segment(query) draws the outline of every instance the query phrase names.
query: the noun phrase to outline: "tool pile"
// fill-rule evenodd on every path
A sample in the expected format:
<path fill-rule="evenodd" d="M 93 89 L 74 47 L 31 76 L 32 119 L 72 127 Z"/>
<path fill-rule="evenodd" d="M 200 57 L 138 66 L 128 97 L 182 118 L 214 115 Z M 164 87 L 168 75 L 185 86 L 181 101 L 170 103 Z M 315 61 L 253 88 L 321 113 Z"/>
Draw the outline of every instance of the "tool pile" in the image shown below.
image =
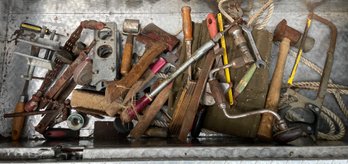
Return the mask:
<path fill-rule="evenodd" d="M 16 41 L 31 45 L 30 54 L 15 52 L 12 53 L 28 58 L 28 74 L 23 76 L 26 81 L 20 100 L 16 106 L 15 113 L 5 114 L 5 117 L 15 117 L 13 121 L 12 140 L 19 140 L 24 124 L 25 117 L 32 115 L 42 115 L 43 117 L 35 129 L 47 139 L 79 138 L 79 130 L 86 126 L 90 117 L 101 121 L 106 117 L 113 117 L 116 132 L 123 136 L 137 139 L 145 136 L 154 137 L 175 137 L 184 142 L 189 138 L 198 138 L 202 130 L 228 134 L 242 137 L 257 138 L 263 141 L 273 141 L 284 143 L 310 139 L 315 142 L 322 135 L 321 130 L 323 122 L 322 117 L 328 118 L 329 111 L 324 109 L 323 102 L 328 86 L 335 48 L 337 29 L 331 22 L 315 14 L 313 7 L 308 16 L 308 21 L 303 34 L 288 25 L 286 20 L 282 20 L 275 29 L 273 34 L 263 28 L 271 17 L 267 15 L 262 24 L 254 23 L 255 19 L 251 17 L 248 21 L 243 19 L 244 14 L 240 4 L 234 1 L 220 0 L 218 6 L 221 13 L 215 14 L 209 13 L 203 23 L 196 23 L 191 21 L 191 9 L 188 5 L 181 8 L 183 41 L 154 24 L 141 25 L 139 20 L 125 19 L 121 31 L 127 38 L 123 47 L 120 33 L 115 22 L 101 22 L 93 20 L 82 21 L 63 46 L 59 40 L 60 34 L 42 27 L 26 23 L 20 24 L 21 32 Z M 296 70 L 303 52 L 309 52 L 315 43 L 308 33 L 311 20 L 316 20 L 328 26 L 331 31 L 331 40 L 317 98 L 313 100 L 299 94 L 292 88 Z M 282 94 L 284 68 L 291 45 L 300 51 L 287 85 Z M 270 82 L 268 76 L 272 41 L 280 42 L 277 63 Z M 26 102 L 28 84 L 31 79 L 42 79 L 40 89 Z M 87 44 L 79 41 L 85 29 L 94 31 L 93 41 Z M 48 72 L 44 78 L 33 77 L 35 67 L 46 68 Z M 259 14 L 266 10 L 274 10 L 273 1 L 271 0 L 262 7 Z M 58 128 L 54 125 L 66 121 L 68 128 Z M 335 135 L 335 130 L 330 129 L 330 133 L 324 135 Z M 339 133 L 344 133 L 344 126 Z M 34 35 L 23 35 L 30 32 Z M 340 139 L 344 136 L 333 138 Z M 44 38 L 47 34 L 49 39 Z"/>

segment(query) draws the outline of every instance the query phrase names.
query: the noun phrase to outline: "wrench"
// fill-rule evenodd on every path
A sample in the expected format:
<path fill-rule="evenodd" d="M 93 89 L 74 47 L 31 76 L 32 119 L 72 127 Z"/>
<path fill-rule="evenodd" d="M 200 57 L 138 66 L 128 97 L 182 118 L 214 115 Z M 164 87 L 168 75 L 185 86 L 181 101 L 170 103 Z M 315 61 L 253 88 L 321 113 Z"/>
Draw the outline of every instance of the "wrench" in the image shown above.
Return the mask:
<path fill-rule="evenodd" d="M 248 40 L 249 40 L 255 56 L 256 60 L 255 65 L 256 63 L 257 68 L 261 68 L 261 67 L 265 68 L 266 67 L 266 63 L 265 62 L 261 57 L 257 47 L 256 46 L 254 39 L 251 33 L 251 30 L 246 27 L 247 26 L 241 25 L 243 31 L 247 34 Z"/>

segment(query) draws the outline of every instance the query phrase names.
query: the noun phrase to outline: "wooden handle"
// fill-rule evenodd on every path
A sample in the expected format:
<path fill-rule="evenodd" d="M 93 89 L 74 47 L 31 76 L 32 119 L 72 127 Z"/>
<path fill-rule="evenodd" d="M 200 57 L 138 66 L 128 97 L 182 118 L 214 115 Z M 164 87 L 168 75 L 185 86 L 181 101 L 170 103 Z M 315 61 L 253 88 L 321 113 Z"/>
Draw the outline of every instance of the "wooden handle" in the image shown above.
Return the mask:
<path fill-rule="evenodd" d="M 120 73 L 124 76 L 130 71 L 132 64 L 132 58 L 133 42 L 133 37 L 132 35 L 128 35 L 127 38 L 123 52 L 122 61 L 120 71 Z"/>
<path fill-rule="evenodd" d="M 290 40 L 286 38 L 285 38 L 281 41 L 278 56 L 278 60 L 275 68 L 267 96 L 265 108 L 270 110 L 277 111 L 279 101 L 280 97 L 280 93 L 282 82 L 285 64 L 290 47 Z M 272 138 L 272 130 L 273 116 L 270 114 L 263 114 L 261 120 L 257 135 L 260 139 L 266 141 L 270 141 Z"/>
<path fill-rule="evenodd" d="M 208 29 L 209 31 L 210 38 L 213 39 L 218 32 L 217 27 L 216 19 L 214 14 L 210 13 L 207 16 L 206 20 Z"/>
<path fill-rule="evenodd" d="M 191 12 L 191 8 L 189 6 L 185 6 L 181 8 L 182 13 L 183 29 L 184 37 L 185 41 L 191 41 L 193 39 L 192 34 L 192 29 Z"/>
<path fill-rule="evenodd" d="M 14 119 L 13 117 L 12 128 L 12 140 L 16 141 L 19 140 L 24 124 L 25 117 L 15 117 Z M 24 108 L 25 105 L 24 100 L 22 101 L 23 100 L 19 101 L 16 105 L 15 110 L 16 113 L 20 112 L 24 112 L 25 111 Z M 20 98 L 22 99 L 22 97 Z"/>
<path fill-rule="evenodd" d="M 116 114 L 121 111 L 122 107 L 123 106 L 119 103 L 115 101 L 111 103 L 108 103 L 104 95 L 98 94 L 92 92 L 80 90 L 74 90 L 72 93 L 71 101 L 70 103 L 73 108 L 83 108 L 95 110 L 105 112 L 110 116 L 114 116 Z"/>

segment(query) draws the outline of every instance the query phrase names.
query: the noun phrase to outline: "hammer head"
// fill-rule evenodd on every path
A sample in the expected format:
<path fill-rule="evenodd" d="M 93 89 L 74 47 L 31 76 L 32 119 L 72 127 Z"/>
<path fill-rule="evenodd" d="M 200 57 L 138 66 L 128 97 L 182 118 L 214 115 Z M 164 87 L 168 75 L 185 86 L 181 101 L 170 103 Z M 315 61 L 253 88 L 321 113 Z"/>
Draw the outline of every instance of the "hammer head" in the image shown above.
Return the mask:
<path fill-rule="evenodd" d="M 140 24 L 139 20 L 131 19 L 125 19 L 123 23 L 123 33 L 126 34 L 131 35 L 135 35 L 139 34 L 140 30 Z"/>
<path fill-rule="evenodd" d="M 280 41 L 284 38 L 288 38 L 291 42 L 290 41 L 291 46 L 297 47 L 297 49 L 300 45 L 300 41 L 302 36 L 302 33 L 291 27 L 287 25 L 287 22 L 284 18 L 276 27 L 274 33 L 273 41 Z M 311 50 L 313 48 L 315 41 L 312 37 L 307 36 L 307 37 L 304 43 L 303 52 L 307 52 Z"/>
<path fill-rule="evenodd" d="M 300 39 L 301 37 L 301 33 L 298 31 L 287 25 L 287 22 L 284 18 L 276 27 L 274 34 L 274 36 L 273 40 L 276 41 L 281 41 L 284 39 L 282 38 L 287 38 L 291 41 L 290 43 L 292 46 L 296 44 Z"/>
<path fill-rule="evenodd" d="M 161 42 L 167 45 L 167 49 L 168 51 L 172 51 L 179 42 L 179 40 L 174 36 L 168 33 L 152 23 L 149 24 L 142 29 L 141 35 L 146 37 L 154 41 L 156 41 Z M 144 41 L 140 40 L 138 40 L 142 42 Z M 146 41 L 145 44 L 147 44 Z"/>

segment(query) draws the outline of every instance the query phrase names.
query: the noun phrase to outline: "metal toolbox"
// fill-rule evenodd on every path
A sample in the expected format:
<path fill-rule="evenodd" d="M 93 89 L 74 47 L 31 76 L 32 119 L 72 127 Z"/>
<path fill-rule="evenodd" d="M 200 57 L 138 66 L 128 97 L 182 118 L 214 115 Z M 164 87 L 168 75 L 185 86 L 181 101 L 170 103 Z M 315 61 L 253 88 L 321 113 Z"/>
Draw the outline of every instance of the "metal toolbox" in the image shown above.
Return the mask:
<path fill-rule="evenodd" d="M 280 145 L 273 143 L 261 143 L 248 139 L 244 139 L 222 134 L 207 134 L 200 138 L 196 142 L 182 143 L 172 139 L 144 139 L 135 141 L 116 138 L 108 140 L 88 138 L 96 127 L 93 118 L 80 132 L 81 139 L 77 140 L 66 140 L 46 141 L 42 139 L 42 135 L 36 132 L 34 128 L 42 116 L 32 116 L 27 118 L 22 142 L 14 143 L 4 137 L 11 136 L 11 119 L 4 118 L 3 114 L 12 112 L 21 93 L 24 82 L 21 77 L 27 70 L 26 59 L 13 54 L 16 49 L 13 39 L 15 31 L 22 22 L 29 22 L 34 24 L 43 25 L 53 29 L 67 39 L 81 20 L 95 20 L 105 22 L 115 22 L 118 31 L 122 31 L 122 23 L 126 18 L 139 19 L 142 24 L 154 23 L 169 33 L 174 35 L 180 32 L 182 26 L 180 10 L 182 6 L 189 5 L 192 9 L 192 21 L 197 22 L 204 20 L 209 12 L 216 12 L 217 8 L 212 0 L 190 0 L 186 1 L 176 0 L 44 0 L 0 0 L 0 122 L 0 161 L 27 160 L 39 160 L 45 162 L 61 160 L 78 160 L 82 162 L 99 161 L 110 162 L 110 160 L 162 161 L 197 160 L 203 161 L 208 160 L 220 160 L 234 162 L 241 160 L 263 160 L 267 161 L 280 160 L 301 160 L 296 162 L 310 161 L 327 163 L 331 162 L 348 163 L 348 142 L 347 131 L 342 141 L 331 141 L 319 140 L 315 145 L 305 146 Z M 348 35 L 348 1 L 342 0 L 332 0 L 325 3 L 316 9 L 315 13 L 331 21 L 337 26 L 338 32 L 334 62 L 330 78 L 337 84 L 348 86 L 348 59 L 346 54 Z M 279 0 L 274 2 L 275 6 L 273 15 L 267 27 L 268 30 L 273 32 L 275 27 L 282 19 L 287 18 L 288 24 L 302 32 L 308 14 L 304 0 L 297 0 L 291 1 Z M 308 34 L 314 38 L 316 42 L 312 50 L 304 56 L 322 69 L 326 58 L 326 52 L 329 45 L 328 39 L 329 31 L 324 25 L 314 22 Z M 320 81 L 320 75 L 303 64 L 299 66 L 296 81 Z M 348 119 L 340 109 L 333 95 L 328 93 L 325 98 L 324 105 L 336 113 L 347 127 Z M 276 62 L 279 45 L 273 44 L 270 67 L 270 75 L 272 75 Z M 285 69 L 284 78 L 289 76 L 295 57 L 289 55 Z M 28 94 L 33 95 L 40 85 L 40 81 L 34 79 L 29 86 Z M 301 91 L 301 93 L 309 97 L 316 97 L 316 91 Z M 43 76 L 47 70 L 43 69 L 36 69 L 33 76 Z M 100 124 L 98 128 L 109 128 L 114 125 Z M 348 96 L 342 95 L 343 103 L 348 104 Z M 93 36 L 93 32 L 88 30 L 83 32 Z M 89 41 L 93 38 L 85 37 L 80 40 Z M 118 37 L 125 39 L 121 33 Z M 65 123 L 58 125 L 65 127 Z M 113 120 L 111 117 L 104 120 Z M 177 36 L 182 40 L 182 35 Z"/>

